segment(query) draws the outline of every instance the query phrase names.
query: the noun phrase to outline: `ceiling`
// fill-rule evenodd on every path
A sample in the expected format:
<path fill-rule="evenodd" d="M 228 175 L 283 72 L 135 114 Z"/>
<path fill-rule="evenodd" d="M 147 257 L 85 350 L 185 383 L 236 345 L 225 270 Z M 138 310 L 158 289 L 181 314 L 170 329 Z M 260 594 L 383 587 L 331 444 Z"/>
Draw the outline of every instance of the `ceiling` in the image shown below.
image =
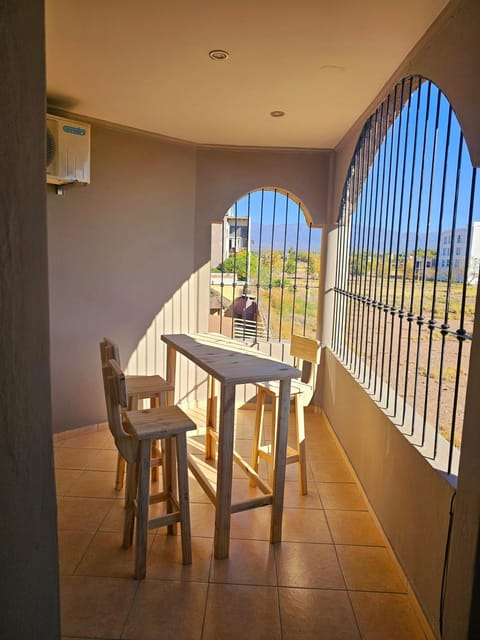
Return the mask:
<path fill-rule="evenodd" d="M 47 86 L 49 105 L 79 114 L 199 144 L 308 148 L 334 148 L 371 102 L 449 0 L 236 0 L 46 0 Z M 215 48 L 228 51 L 229 57 L 223 61 L 210 60 L 209 52 Z M 286 113 L 276 119 L 269 114 L 276 109 Z"/>

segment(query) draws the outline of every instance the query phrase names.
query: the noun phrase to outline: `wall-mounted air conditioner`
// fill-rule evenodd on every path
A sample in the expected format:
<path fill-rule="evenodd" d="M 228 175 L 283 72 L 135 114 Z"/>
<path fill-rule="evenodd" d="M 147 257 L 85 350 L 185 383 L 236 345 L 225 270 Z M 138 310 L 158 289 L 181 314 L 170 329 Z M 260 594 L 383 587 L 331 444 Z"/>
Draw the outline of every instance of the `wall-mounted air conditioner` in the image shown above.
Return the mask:
<path fill-rule="evenodd" d="M 47 114 L 47 183 L 59 185 L 76 182 L 86 184 L 90 184 L 90 125 Z"/>

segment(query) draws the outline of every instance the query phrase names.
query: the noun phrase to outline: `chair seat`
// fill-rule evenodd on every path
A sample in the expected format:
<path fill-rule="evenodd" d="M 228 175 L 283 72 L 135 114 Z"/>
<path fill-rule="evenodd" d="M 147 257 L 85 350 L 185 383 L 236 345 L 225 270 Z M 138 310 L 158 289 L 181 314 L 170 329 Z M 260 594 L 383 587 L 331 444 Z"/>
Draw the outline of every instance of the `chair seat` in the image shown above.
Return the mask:
<path fill-rule="evenodd" d="M 291 382 L 291 388 L 290 395 L 293 396 L 302 394 L 307 392 L 311 392 L 313 388 L 309 384 L 293 379 Z M 279 396 L 279 391 L 280 385 L 278 381 L 271 381 L 267 382 L 261 383 L 256 383 L 256 386 L 260 388 L 270 395 Z"/>
<path fill-rule="evenodd" d="M 179 433 L 197 429 L 196 424 L 192 422 L 180 408 L 176 406 L 128 411 L 123 413 L 123 422 L 126 432 L 140 440 L 145 440 L 162 439 L 173 436 Z"/>
<path fill-rule="evenodd" d="M 156 395 L 174 390 L 174 385 L 166 381 L 165 379 L 158 375 L 127 375 L 126 378 L 127 389 L 129 396 L 134 396 L 139 399 L 150 398 Z"/>

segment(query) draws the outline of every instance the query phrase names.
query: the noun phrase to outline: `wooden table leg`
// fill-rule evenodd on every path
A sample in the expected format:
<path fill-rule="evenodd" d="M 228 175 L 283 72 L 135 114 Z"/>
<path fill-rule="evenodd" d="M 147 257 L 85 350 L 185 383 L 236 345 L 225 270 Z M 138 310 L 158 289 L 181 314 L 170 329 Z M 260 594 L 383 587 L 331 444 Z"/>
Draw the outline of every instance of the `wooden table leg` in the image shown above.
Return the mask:
<path fill-rule="evenodd" d="M 174 387 L 175 389 L 176 367 L 176 351 L 174 347 L 170 345 L 167 345 L 167 353 L 166 376 L 167 382 L 171 383 L 173 387 L 173 390 L 167 392 L 167 405 L 172 407 L 175 403 L 175 394 Z"/>
<path fill-rule="evenodd" d="M 217 460 L 217 483 L 215 525 L 214 552 L 215 558 L 223 559 L 228 557 L 229 551 L 231 507 L 233 454 L 234 436 L 235 399 L 235 385 L 222 384 L 220 394 L 220 419 Z"/>
<path fill-rule="evenodd" d="M 291 379 L 281 380 L 279 394 L 275 452 L 273 486 L 273 497 L 271 517 L 270 542 L 275 543 L 281 542 L 283 509 L 286 462 L 288 431 L 288 424 L 290 408 L 290 399 Z"/>

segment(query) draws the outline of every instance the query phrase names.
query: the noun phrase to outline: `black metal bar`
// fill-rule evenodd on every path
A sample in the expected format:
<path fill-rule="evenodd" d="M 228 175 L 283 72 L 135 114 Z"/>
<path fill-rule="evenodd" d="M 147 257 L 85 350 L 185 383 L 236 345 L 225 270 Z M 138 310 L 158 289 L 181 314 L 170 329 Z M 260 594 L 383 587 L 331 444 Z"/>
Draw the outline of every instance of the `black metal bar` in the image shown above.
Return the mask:
<path fill-rule="evenodd" d="M 272 226 L 272 230 L 270 252 L 270 270 L 268 287 L 269 289 L 268 316 L 267 314 L 267 336 L 270 340 L 270 334 L 271 326 L 270 328 L 271 310 L 272 282 L 273 266 L 273 251 L 274 239 L 275 223 L 276 209 L 277 195 L 277 191 L 275 188 L 274 193 L 273 213 Z"/>
<path fill-rule="evenodd" d="M 386 396 L 386 407 L 388 407 L 389 401 L 391 366 L 391 361 L 393 337 L 393 331 L 394 317 L 396 312 L 395 301 L 395 288 L 393 294 L 392 303 L 390 306 L 389 292 L 390 294 L 390 278 L 392 262 L 392 253 L 395 223 L 395 209 L 398 167 L 400 148 L 400 136 L 402 128 L 401 108 L 403 104 L 403 100 L 405 80 L 401 81 L 401 95 L 399 116 L 394 120 L 394 124 L 392 128 L 392 156 L 396 149 L 395 171 L 393 181 L 392 204 L 392 217 L 389 244 L 389 254 L 387 279 L 386 302 L 383 308 L 385 315 L 382 363 L 382 382 L 384 379 L 384 368 L 386 353 L 387 319 L 390 314 L 391 328 L 391 335 L 388 362 L 388 366 Z M 391 166 L 390 164 L 389 173 L 388 200 L 390 200 L 390 172 Z M 394 116 L 395 116 L 397 101 L 397 96 L 395 93 L 394 106 Z M 395 139 L 395 123 L 397 123 L 396 131 L 397 135 L 397 142 L 395 147 L 394 141 Z"/>
<path fill-rule="evenodd" d="M 431 165 L 429 178 L 428 197 L 426 209 L 427 214 L 426 225 L 424 249 L 424 266 L 422 274 L 422 279 L 419 304 L 419 314 L 416 321 L 418 327 L 417 340 L 417 350 L 415 368 L 414 400 L 413 407 L 413 414 L 416 415 L 416 405 L 418 397 L 418 383 L 419 367 L 422 333 L 424 328 L 426 327 L 427 321 L 424 315 L 424 307 L 427 260 L 428 256 L 428 242 L 430 235 L 430 226 L 432 214 L 432 206 L 434 178 L 438 155 L 438 136 L 441 96 L 441 92 L 433 85 L 429 82 L 429 89 L 434 89 L 437 93 L 437 97 L 435 109 L 435 116 L 433 122 L 433 143 L 431 155 Z M 423 419 L 421 430 L 421 446 L 423 446 L 425 437 L 425 419 Z M 424 412 L 427 401 L 427 389 L 424 398 Z M 429 384 L 429 380 L 426 376 L 426 389 Z M 427 115 L 428 120 L 431 113 L 429 109 Z"/>
<path fill-rule="evenodd" d="M 348 288 L 349 292 L 353 292 L 353 295 L 349 295 L 348 301 L 349 305 L 348 316 L 347 345 L 348 349 L 348 357 L 347 366 L 351 368 L 353 357 L 353 337 L 351 329 L 352 325 L 352 312 L 354 319 L 356 309 L 355 296 L 356 280 L 354 280 L 355 276 L 356 265 L 354 261 L 358 252 L 358 245 L 357 241 L 359 225 L 357 224 L 358 200 L 358 196 L 360 189 L 361 176 L 360 161 L 360 147 L 355 156 L 354 173 L 354 188 L 352 194 L 352 205 L 350 217 L 350 244 L 352 248 L 349 252 L 350 258 L 353 251 L 353 260 L 349 260 L 349 270 L 350 284 Z"/>
<path fill-rule="evenodd" d="M 282 335 L 282 323 L 283 313 L 284 291 L 285 270 L 286 256 L 286 245 L 288 222 L 288 210 L 289 196 L 287 192 L 285 203 L 285 228 L 284 232 L 283 253 L 282 271 L 281 286 L 280 318 L 279 321 L 279 341 L 281 341 Z"/>
<path fill-rule="evenodd" d="M 369 230 L 371 237 L 371 257 L 367 251 L 367 264 L 369 264 L 369 273 L 368 292 L 366 300 L 367 308 L 367 318 L 365 336 L 365 349 L 364 370 L 362 383 L 365 383 L 367 372 L 367 361 L 368 363 L 368 388 L 370 388 L 373 366 L 373 348 L 375 333 L 375 297 L 371 295 L 375 285 L 374 280 L 374 264 L 378 255 L 378 245 L 376 246 L 376 232 L 380 163 L 380 152 L 381 134 L 383 118 L 383 104 L 375 111 L 375 123 L 373 139 L 373 148 L 371 174 L 372 181 L 370 207 Z M 370 315 L 372 323 L 370 327 Z M 368 347 L 370 339 L 370 350 Z M 372 210 L 373 212 L 373 222 L 372 219 Z"/>
<path fill-rule="evenodd" d="M 467 337 L 467 333 L 464 328 L 465 314 L 466 296 L 469 272 L 472 227 L 476 185 L 477 169 L 472 167 L 472 172 L 470 192 L 469 215 L 467 228 L 465 261 L 463 279 L 462 296 L 460 320 L 460 326 L 456 333 L 458 344 L 458 349 L 454 397 L 452 407 L 452 422 L 450 434 L 450 442 L 447 469 L 447 473 L 451 474 L 452 466 L 453 451 L 455 447 L 455 436 L 457 420 L 457 414 L 458 396 L 461 368 L 463 346 L 464 342 Z"/>
<path fill-rule="evenodd" d="M 374 163 L 377 147 L 377 138 L 378 118 L 379 110 L 377 109 L 374 115 L 374 124 L 370 136 L 369 171 L 369 187 L 368 224 L 366 251 L 364 293 L 363 294 L 364 301 L 363 306 L 361 335 L 365 337 L 365 348 L 363 360 L 364 364 L 362 380 L 362 384 L 366 383 L 367 361 L 371 372 L 371 359 L 368 363 L 368 342 L 370 335 L 369 328 L 370 322 L 372 277 L 373 248 L 375 228 L 376 210 L 374 216 L 374 224 L 372 230 L 372 220 L 373 194 L 375 190 Z M 370 257 L 370 238 L 372 236 L 372 254 Z M 364 318 L 365 306 L 367 315 L 364 331 Z M 373 344 L 373 335 L 369 341 Z M 367 291 L 367 278 L 368 280 L 368 294 Z"/>
<path fill-rule="evenodd" d="M 303 336 L 306 332 L 306 326 L 307 308 L 308 302 L 309 280 L 310 261 L 311 243 L 311 238 L 312 224 L 310 221 L 309 228 L 308 246 L 307 259 L 307 274 L 305 288 L 305 302 L 304 319 Z"/>
<path fill-rule="evenodd" d="M 415 236 L 411 290 L 409 307 L 409 311 L 407 317 L 408 324 L 406 369 L 405 374 L 404 401 L 402 417 L 402 424 L 405 424 L 406 402 L 408 388 L 412 332 L 413 322 L 415 319 L 414 308 L 414 304 L 416 284 L 417 277 L 416 273 L 417 269 L 418 249 L 421 218 L 421 208 L 423 189 L 424 174 L 427 150 L 427 138 L 430 104 L 431 82 L 426 83 L 427 90 L 423 135 L 420 149 L 423 149 L 419 178 L 418 196 L 417 203 L 417 216 Z M 417 364 L 414 371 L 414 376 L 412 418 L 409 435 L 413 435 L 415 422 L 416 388 L 416 382 L 418 375 L 418 358 L 420 350 L 420 338 L 418 338 L 417 347 Z M 418 123 L 420 108 L 422 97 L 422 88 L 426 85 L 420 84 L 418 91 L 418 97 L 416 117 L 418 128 Z M 414 171 L 412 171 L 412 178 L 409 208 L 411 210 L 413 199 L 413 183 Z M 426 262 L 426 251 L 425 249 L 423 270 L 425 278 Z M 418 315 L 416 318 L 418 323 Z"/>
<path fill-rule="evenodd" d="M 362 198 L 363 210 L 361 214 L 361 218 L 363 227 L 362 231 L 360 261 L 359 302 L 358 307 L 357 336 L 359 342 L 359 346 L 356 350 L 357 354 L 358 370 L 357 375 L 360 379 L 362 360 L 362 349 L 364 329 L 365 299 L 366 284 L 367 261 L 366 241 L 365 236 L 368 236 L 367 215 L 370 187 L 370 182 L 368 178 L 370 165 L 371 147 L 371 135 L 372 117 L 368 121 L 367 140 L 365 146 L 365 150 L 364 167 L 362 179 Z"/>
<path fill-rule="evenodd" d="M 460 134 L 456 167 L 456 175 L 454 201 L 451 229 L 448 270 L 447 285 L 444 308 L 444 321 L 440 328 L 442 339 L 438 392 L 437 412 L 435 425 L 434 458 L 436 458 L 440 425 L 440 415 L 443 387 L 442 381 L 443 377 L 446 338 L 449 332 L 449 308 L 450 302 L 454 241 L 456 229 L 456 222 L 458 210 L 458 198 L 462 156 L 463 136 Z M 455 415 L 451 418 L 455 421 Z"/>
<path fill-rule="evenodd" d="M 378 321 L 375 366 L 374 388 L 373 391 L 374 397 L 377 393 L 378 371 L 378 366 L 380 350 L 380 340 L 382 321 L 382 313 L 384 305 L 383 290 L 383 285 L 385 277 L 385 264 L 386 242 L 388 220 L 388 216 L 386 215 L 385 227 L 383 237 L 382 262 L 382 266 L 380 286 L 380 290 L 376 307 L 378 310 Z M 389 121 L 391 104 L 390 93 L 387 97 L 385 124 L 385 129 L 382 146 L 384 150 L 382 172 L 382 184 L 380 200 L 379 242 L 379 252 L 381 242 L 382 230 L 381 225 L 387 164 L 387 148 L 388 144 L 387 137 L 389 126 Z M 375 298 L 377 298 L 377 287 L 379 259 L 377 256 L 377 265 L 375 287 Z M 380 381 L 383 383 L 383 379 Z"/>
<path fill-rule="evenodd" d="M 295 320 L 295 315 L 296 297 L 297 287 L 298 265 L 298 255 L 299 241 L 300 225 L 301 205 L 298 201 L 297 220 L 296 240 L 295 253 L 295 264 L 294 281 L 293 290 L 292 313 L 292 333 L 294 332 Z"/>
<path fill-rule="evenodd" d="M 392 365 L 394 365 L 393 357 L 394 339 L 396 319 L 401 311 L 398 306 L 397 295 L 397 290 L 401 228 L 403 213 L 402 208 L 403 202 L 404 184 L 405 158 L 406 146 L 403 154 L 401 153 L 402 143 L 403 126 L 405 121 L 404 100 L 405 78 L 402 82 L 402 86 L 399 121 L 399 130 L 397 151 L 393 199 L 394 215 L 396 207 L 398 186 L 400 186 L 400 202 L 398 208 L 398 226 L 396 236 L 395 272 L 393 289 L 392 306 L 390 310 L 391 321 L 390 332 L 389 362 L 387 384 L 387 408 L 389 405 L 390 394 L 392 390 Z M 405 145 L 408 133 L 410 101 L 408 101 L 405 135 Z M 396 415 L 396 395 L 394 395 L 394 404 L 393 415 Z M 400 173 L 400 161 L 401 157 L 403 161 L 403 168 Z M 397 360 L 396 375 L 396 381 L 398 378 L 398 362 Z M 399 182 L 399 175 L 402 176 Z"/>
<path fill-rule="evenodd" d="M 431 310 L 431 316 L 427 326 L 430 332 L 429 339 L 427 363 L 427 379 L 425 393 L 425 397 L 424 414 L 422 432 L 422 445 L 424 444 L 426 427 L 428 414 L 428 394 L 431 365 L 432 346 L 433 334 L 437 324 L 435 317 L 436 307 L 436 300 L 438 280 L 438 269 L 440 250 L 440 243 L 443 217 L 446 186 L 446 178 L 448 158 L 448 153 L 450 137 L 452 113 L 451 107 L 449 107 L 448 121 L 447 128 L 443 168 L 441 194 L 441 200 L 439 210 L 439 223 L 437 245 L 437 259 L 435 269 L 435 274 Z"/>
<path fill-rule="evenodd" d="M 397 365 L 395 385 L 394 408 L 394 415 L 397 415 L 399 391 L 399 384 L 403 325 L 403 321 L 407 314 L 405 310 L 405 293 L 407 273 L 408 251 L 412 209 L 413 183 L 415 168 L 417 143 L 419 103 L 417 95 L 417 107 L 415 117 L 415 127 L 413 136 L 412 155 L 410 166 L 411 175 L 410 178 L 410 185 L 409 200 L 407 212 L 407 221 L 403 270 L 399 316 L 398 342 L 397 355 Z M 409 126 L 411 114 L 412 92 L 412 86 L 413 78 L 410 78 L 409 94 L 408 99 L 406 132 L 405 137 L 405 150 L 402 177 L 403 188 L 401 193 L 400 208 L 403 213 L 403 204 L 405 191 L 406 171 L 408 156 L 409 130 Z M 405 391 L 403 399 L 402 424 L 403 424 L 407 393 Z M 405 381 L 408 379 L 405 374 Z M 411 287 L 413 288 L 413 279 Z"/>
<path fill-rule="evenodd" d="M 257 283 L 257 307 L 260 308 L 260 300 L 261 278 L 261 265 L 262 257 L 261 253 L 262 247 L 263 216 L 264 210 L 264 189 L 261 189 L 260 210 L 260 224 L 259 233 L 258 256 Z"/>

